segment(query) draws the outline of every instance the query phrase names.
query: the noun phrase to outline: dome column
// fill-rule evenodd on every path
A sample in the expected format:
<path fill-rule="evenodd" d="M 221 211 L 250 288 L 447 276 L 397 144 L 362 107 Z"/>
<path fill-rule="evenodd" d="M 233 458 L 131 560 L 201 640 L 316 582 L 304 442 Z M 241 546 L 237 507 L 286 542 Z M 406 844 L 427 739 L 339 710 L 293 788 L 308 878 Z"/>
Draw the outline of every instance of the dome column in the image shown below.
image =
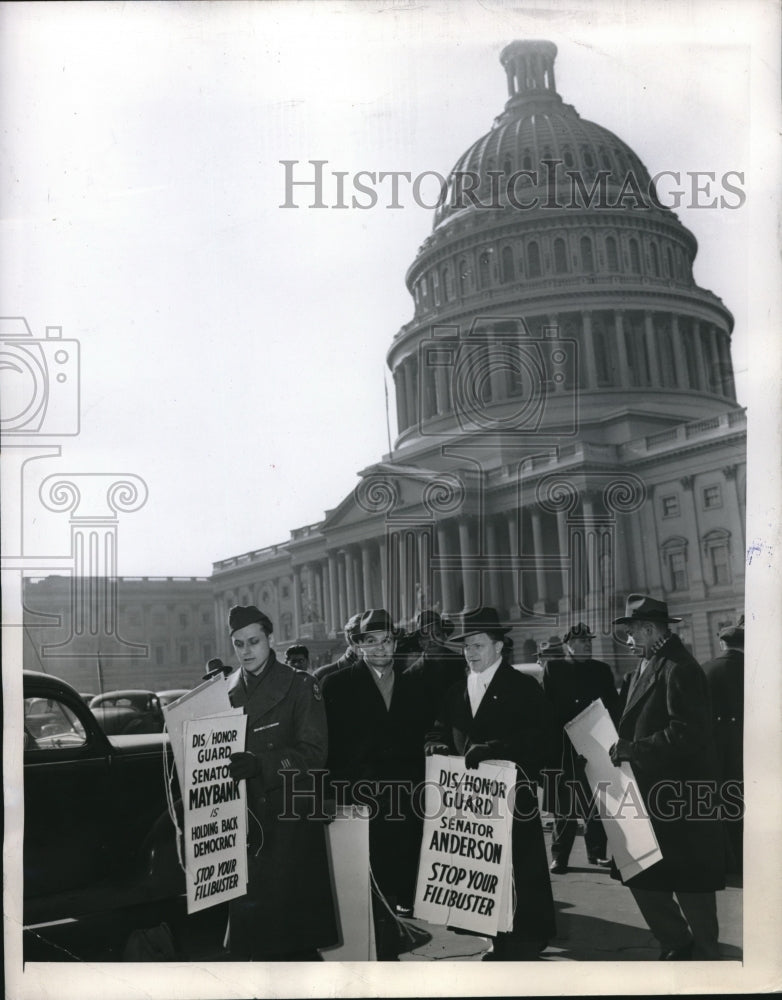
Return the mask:
<path fill-rule="evenodd" d="M 585 388 L 591 389 L 596 388 L 598 384 L 592 325 L 592 320 L 591 311 L 584 311 L 582 315 L 582 333 L 585 367 Z"/>
<path fill-rule="evenodd" d="M 677 369 L 676 381 L 678 386 L 683 389 L 690 389 L 690 374 L 687 366 L 677 314 L 672 312 L 671 317 L 671 332 L 673 344 L 674 356 Z"/>
<path fill-rule="evenodd" d="M 698 374 L 698 380 L 700 387 L 703 391 L 709 391 L 709 382 L 701 336 L 701 323 L 697 319 L 693 321 L 693 337 L 694 349 Z"/>
<path fill-rule="evenodd" d="M 649 380 L 651 388 L 660 387 L 662 383 L 656 335 L 653 316 L 652 312 L 647 310 L 644 314 L 645 337 L 649 360 Z"/>
<path fill-rule="evenodd" d="M 621 310 L 617 310 L 615 314 L 615 339 L 619 370 L 619 384 L 624 388 L 629 387 L 631 382 L 624 325 L 624 314 Z"/>

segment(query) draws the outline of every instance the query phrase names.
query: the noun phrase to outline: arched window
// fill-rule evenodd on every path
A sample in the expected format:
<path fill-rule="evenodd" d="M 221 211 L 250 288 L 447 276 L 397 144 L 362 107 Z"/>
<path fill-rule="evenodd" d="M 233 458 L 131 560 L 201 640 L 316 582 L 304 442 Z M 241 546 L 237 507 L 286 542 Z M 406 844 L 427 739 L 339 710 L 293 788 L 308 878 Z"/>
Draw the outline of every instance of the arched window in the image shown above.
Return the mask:
<path fill-rule="evenodd" d="M 556 273 L 566 273 L 568 269 L 567 252 L 565 240 L 559 237 L 554 240 L 554 261 Z"/>
<path fill-rule="evenodd" d="M 660 266 L 659 255 L 656 243 L 652 242 L 650 246 L 650 254 L 651 268 L 653 276 L 658 277 L 660 276 Z"/>
<path fill-rule="evenodd" d="M 532 159 L 529 153 L 526 150 L 522 160 L 522 169 L 527 170 L 532 170 Z"/>
<path fill-rule="evenodd" d="M 527 251 L 527 272 L 529 277 L 533 278 L 541 276 L 541 266 L 539 245 L 536 241 L 532 241 L 528 244 Z"/>
<path fill-rule="evenodd" d="M 490 271 L 491 273 L 491 254 L 489 250 L 484 250 L 479 257 L 479 285 L 482 290 L 490 286 L 491 280 Z"/>
<path fill-rule="evenodd" d="M 614 272 L 618 271 L 618 263 L 617 246 L 615 238 L 609 235 L 606 239 L 606 253 L 608 270 Z"/>
<path fill-rule="evenodd" d="M 594 264 L 592 242 L 589 237 L 585 236 L 580 239 L 580 245 L 582 268 L 584 272 L 594 272 Z"/>
<path fill-rule="evenodd" d="M 564 164 L 566 168 L 572 168 L 574 164 L 574 159 L 572 151 L 568 148 L 566 148 L 563 153 L 563 158 Z"/>
<path fill-rule="evenodd" d="M 712 586 L 729 585 L 732 581 L 730 553 L 730 533 L 724 529 L 714 529 L 706 534 L 702 539 L 705 561 L 711 577 L 710 582 Z"/>
<path fill-rule="evenodd" d="M 611 171 L 613 169 L 611 159 L 607 151 L 604 147 L 601 147 L 599 151 L 600 164 L 602 169 Z"/>
<path fill-rule="evenodd" d="M 503 161 L 503 171 L 506 176 L 510 176 L 513 172 L 513 164 L 510 156 L 506 155 Z"/>
<path fill-rule="evenodd" d="M 629 243 L 630 269 L 634 273 L 639 273 L 641 272 L 639 247 L 638 242 L 635 238 L 630 238 Z"/>
<path fill-rule="evenodd" d="M 514 257 L 512 248 L 509 245 L 502 248 L 501 259 L 501 279 L 502 283 L 511 283 L 514 279 Z"/>

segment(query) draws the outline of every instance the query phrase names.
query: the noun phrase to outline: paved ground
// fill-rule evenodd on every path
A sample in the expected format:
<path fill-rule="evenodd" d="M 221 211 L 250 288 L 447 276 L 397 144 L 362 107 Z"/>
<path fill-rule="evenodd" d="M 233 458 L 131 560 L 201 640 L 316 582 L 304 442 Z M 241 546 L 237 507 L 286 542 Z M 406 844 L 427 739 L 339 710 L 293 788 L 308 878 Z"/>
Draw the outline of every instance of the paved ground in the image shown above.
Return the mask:
<path fill-rule="evenodd" d="M 557 916 L 558 934 L 542 956 L 547 961 L 603 961 L 658 960 L 659 948 L 644 923 L 629 891 L 609 876 L 607 869 L 599 869 L 587 864 L 583 838 L 578 836 L 571 855 L 569 874 L 551 876 Z M 488 939 L 454 932 L 417 920 L 406 921 L 415 939 L 400 959 L 410 961 L 454 960 L 461 961 L 479 960 L 490 944 Z M 733 885 L 718 894 L 720 937 L 724 959 L 742 958 L 742 890 L 735 880 Z M 545 837 L 548 845 L 551 837 L 548 831 Z"/>

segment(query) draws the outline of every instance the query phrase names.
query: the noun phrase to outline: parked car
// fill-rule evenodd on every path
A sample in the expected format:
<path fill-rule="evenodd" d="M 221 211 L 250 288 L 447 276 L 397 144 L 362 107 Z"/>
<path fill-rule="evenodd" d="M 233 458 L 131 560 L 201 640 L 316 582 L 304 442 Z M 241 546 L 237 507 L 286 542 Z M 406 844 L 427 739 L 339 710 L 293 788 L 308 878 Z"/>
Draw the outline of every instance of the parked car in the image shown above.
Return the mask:
<path fill-rule="evenodd" d="M 75 689 L 62 680 L 43 673 L 24 671 L 24 927 L 33 929 L 25 934 L 25 956 L 37 955 L 43 942 L 76 922 L 92 919 L 99 930 L 120 924 L 125 934 L 183 909 L 184 877 L 177 858 L 174 826 L 167 810 L 164 756 L 174 771 L 168 734 L 156 733 L 108 737 Z M 117 950 L 101 952 L 102 960 L 121 957 L 121 941 Z M 171 794 L 178 799 L 178 786 L 174 777 Z M 81 939 L 94 949 L 88 934 Z"/>
<path fill-rule="evenodd" d="M 170 689 L 163 691 L 158 691 L 157 696 L 162 706 L 166 706 L 177 700 L 184 695 L 189 693 L 191 689 Z"/>
<path fill-rule="evenodd" d="M 156 693 L 144 690 L 124 690 L 109 692 L 95 696 L 88 705 L 106 735 L 140 733 L 161 733 L 164 728 L 164 718 L 160 701 Z"/>

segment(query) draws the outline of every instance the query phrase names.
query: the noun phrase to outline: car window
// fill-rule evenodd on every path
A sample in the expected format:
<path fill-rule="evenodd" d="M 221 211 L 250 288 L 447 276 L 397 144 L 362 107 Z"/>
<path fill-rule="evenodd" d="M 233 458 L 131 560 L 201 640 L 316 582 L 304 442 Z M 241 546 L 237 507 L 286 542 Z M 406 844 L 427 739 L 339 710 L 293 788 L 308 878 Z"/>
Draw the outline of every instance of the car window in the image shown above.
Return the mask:
<path fill-rule="evenodd" d="M 86 744 L 87 736 L 84 727 L 72 709 L 55 699 L 26 698 L 24 705 L 24 749 L 59 749 L 65 747 L 77 747 Z"/>

